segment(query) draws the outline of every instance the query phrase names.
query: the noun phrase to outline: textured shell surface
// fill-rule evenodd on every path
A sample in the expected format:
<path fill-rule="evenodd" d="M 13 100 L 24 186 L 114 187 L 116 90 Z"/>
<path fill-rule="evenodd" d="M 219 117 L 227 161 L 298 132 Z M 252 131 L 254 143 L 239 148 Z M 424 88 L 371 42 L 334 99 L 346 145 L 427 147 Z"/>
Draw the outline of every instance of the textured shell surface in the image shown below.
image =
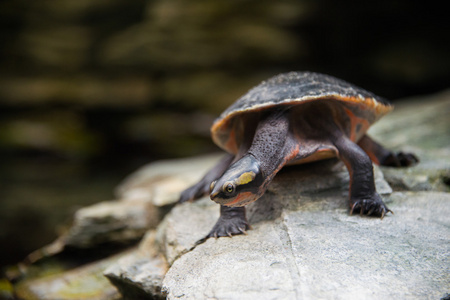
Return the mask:
<path fill-rule="evenodd" d="M 315 99 L 336 98 L 360 98 L 362 103 L 366 99 L 372 99 L 384 105 L 390 105 L 388 101 L 352 84 L 340 79 L 324 74 L 309 72 L 292 72 L 280 74 L 260 83 L 260 84 L 250 90 L 235 102 L 222 113 L 218 119 L 219 120 L 224 118 L 231 113 L 255 109 L 259 109 L 279 104 L 288 104 Z"/>
<path fill-rule="evenodd" d="M 242 140 L 242 135 L 239 135 L 237 128 L 241 128 L 245 127 L 245 122 L 242 122 L 244 114 L 250 114 L 254 112 L 268 109 L 279 106 L 291 106 L 302 105 L 314 101 L 321 100 L 336 101 L 336 103 L 341 103 L 350 109 L 355 116 L 366 120 L 369 126 L 394 108 L 388 101 L 372 93 L 343 80 L 328 75 L 311 72 L 291 72 L 280 74 L 262 82 L 250 90 L 224 111 L 215 121 L 211 128 L 212 139 L 218 146 L 231 153 L 236 153 Z"/>

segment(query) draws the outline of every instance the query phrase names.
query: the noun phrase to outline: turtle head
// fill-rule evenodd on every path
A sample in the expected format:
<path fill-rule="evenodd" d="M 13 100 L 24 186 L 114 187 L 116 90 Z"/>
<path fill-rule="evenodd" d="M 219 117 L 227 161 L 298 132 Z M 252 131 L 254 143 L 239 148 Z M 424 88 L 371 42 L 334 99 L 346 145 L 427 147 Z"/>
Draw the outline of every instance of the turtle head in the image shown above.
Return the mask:
<path fill-rule="evenodd" d="M 260 165 L 257 159 L 253 155 L 247 154 L 230 166 L 218 180 L 211 182 L 210 191 L 210 199 L 222 205 L 234 207 L 244 206 L 258 199 L 262 194 L 262 186 L 264 179 L 264 177 L 260 169 Z"/>

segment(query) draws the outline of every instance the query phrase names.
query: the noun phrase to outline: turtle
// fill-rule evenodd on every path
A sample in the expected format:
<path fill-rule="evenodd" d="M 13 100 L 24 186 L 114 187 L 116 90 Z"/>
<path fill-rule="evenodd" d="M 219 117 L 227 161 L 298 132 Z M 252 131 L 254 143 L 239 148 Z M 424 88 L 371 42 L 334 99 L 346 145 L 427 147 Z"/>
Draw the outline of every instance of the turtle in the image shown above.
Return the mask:
<path fill-rule="evenodd" d="M 388 213 L 393 213 L 386 205 L 376 190 L 374 182 L 373 163 L 380 165 L 398 167 L 408 166 L 418 163 L 418 158 L 411 153 L 389 151 L 368 136 L 366 132 L 373 123 L 392 110 L 393 106 L 385 99 L 350 83 L 332 76 L 313 72 L 291 72 L 280 74 L 262 82 L 250 90 L 225 110 L 214 122 L 211 128 L 212 141 L 228 153 L 197 183 L 182 192 L 178 203 L 195 200 L 209 193 L 211 199 L 220 205 L 220 217 L 210 232 L 201 242 L 211 237 L 231 236 L 245 233 L 251 228 L 247 220 L 245 206 L 261 197 L 277 173 L 286 165 L 300 164 L 335 157 L 343 161 L 350 175 L 349 202 L 350 215 L 354 213 L 383 217 Z"/>

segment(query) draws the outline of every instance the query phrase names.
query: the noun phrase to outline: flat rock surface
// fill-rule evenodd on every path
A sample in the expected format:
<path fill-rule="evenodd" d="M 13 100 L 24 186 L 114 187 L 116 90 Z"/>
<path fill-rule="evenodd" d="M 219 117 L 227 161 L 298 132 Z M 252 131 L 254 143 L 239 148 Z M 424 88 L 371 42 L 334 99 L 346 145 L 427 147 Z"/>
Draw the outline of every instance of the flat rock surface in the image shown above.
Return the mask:
<path fill-rule="evenodd" d="M 255 224 L 247 236 L 238 236 L 231 238 L 211 239 L 183 255 L 173 263 L 164 280 L 164 288 L 168 294 L 168 299 L 370 299 L 402 299 L 407 298 L 438 299 L 450 290 L 450 262 L 449 258 L 450 242 L 450 195 L 446 193 L 408 193 L 392 193 L 390 207 L 397 213 L 382 220 L 367 217 L 349 216 L 345 209 L 298 211 L 285 211 L 276 222 L 265 221 Z M 179 209 L 180 215 L 173 216 L 181 218 L 185 211 Z M 191 217 L 197 217 L 193 208 Z M 211 224 L 205 223 L 205 229 Z M 185 226 L 190 226 L 186 220 Z"/>

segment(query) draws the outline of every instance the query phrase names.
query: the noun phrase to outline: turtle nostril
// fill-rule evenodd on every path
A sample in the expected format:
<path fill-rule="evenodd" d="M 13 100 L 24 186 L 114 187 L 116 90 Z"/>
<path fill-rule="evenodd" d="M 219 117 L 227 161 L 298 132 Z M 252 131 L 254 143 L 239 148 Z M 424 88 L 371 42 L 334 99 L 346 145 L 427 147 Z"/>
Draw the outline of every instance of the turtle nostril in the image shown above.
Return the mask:
<path fill-rule="evenodd" d="M 216 183 L 216 181 L 212 181 L 214 182 L 211 182 L 210 187 L 210 192 L 211 194 L 213 190 Z"/>
<path fill-rule="evenodd" d="M 210 199 L 213 200 L 218 196 L 219 192 L 214 192 L 216 193 L 211 193 L 210 195 Z"/>

